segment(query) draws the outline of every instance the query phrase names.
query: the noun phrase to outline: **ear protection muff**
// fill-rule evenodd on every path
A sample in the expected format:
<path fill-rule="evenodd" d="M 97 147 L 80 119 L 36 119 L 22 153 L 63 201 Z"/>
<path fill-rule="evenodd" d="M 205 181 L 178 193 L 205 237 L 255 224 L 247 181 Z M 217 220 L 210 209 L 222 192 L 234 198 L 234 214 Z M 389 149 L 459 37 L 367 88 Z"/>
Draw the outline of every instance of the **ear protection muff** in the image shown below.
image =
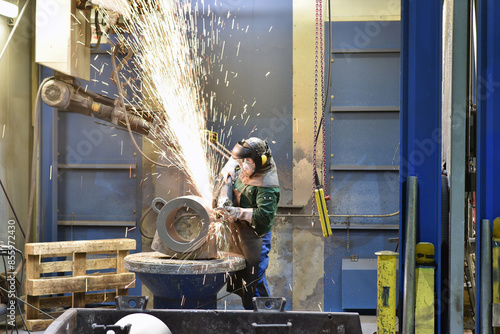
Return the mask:
<path fill-rule="evenodd" d="M 268 157 L 270 153 L 270 150 L 267 141 L 264 141 L 265 145 L 265 151 L 263 155 L 261 155 L 261 166 L 264 166 L 268 160 Z"/>
<path fill-rule="evenodd" d="M 269 149 L 267 142 L 264 141 L 265 145 L 265 150 L 264 154 L 260 155 L 260 161 L 255 161 L 256 165 L 256 172 L 260 171 L 261 169 L 267 162 L 268 161 Z M 252 143 L 248 142 L 247 143 L 256 153 L 257 151 L 257 150 Z"/>
<path fill-rule="evenodd" d="M 261 158 L 262 163 L 260 164 L 263 166 L 265 165 L 268 159 L 266 155 L 262 155 Z"/>

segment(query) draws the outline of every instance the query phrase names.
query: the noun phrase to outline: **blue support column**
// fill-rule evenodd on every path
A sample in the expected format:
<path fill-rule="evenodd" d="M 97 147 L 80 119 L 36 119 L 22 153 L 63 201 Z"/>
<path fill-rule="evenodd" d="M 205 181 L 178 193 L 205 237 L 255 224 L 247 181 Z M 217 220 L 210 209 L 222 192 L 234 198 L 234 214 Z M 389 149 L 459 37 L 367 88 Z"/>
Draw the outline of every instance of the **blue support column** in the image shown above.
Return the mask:
<path fill-rule="evenodd" d="M 57 228 L 57 202 L 58 180 L 57 156 L 58 150 L 57 146 L 58 124 L 58 109 L 49 107 L 40 100 L 40 109 L 39 156 L 40 162 L 39 177 L 40 183 L 39 190 L 40 205 L 38 233 L 38 242 L 49 242 L 58 241 Z M 42 75 L 40 81 L 51 76 L 55 73 L 46 67 L 40 66 Z"/>
<path fill-rule="evenodd" d="M 400 195 L 401 202 L 400 241 L 401 246 L 405 239 L 406 195 L 406 180 L 408 176 L 417 176 L 419 181 L 418 188 L 421 195 L 417 204 L 417 219 L 416 242 L 429 242 L 435 245 L 436 249 L 437 273 L 436 289 L 438 301 L 441 300 L 440 244 L 441 240 L 441 90 L 441 46 L 442 14 L 441 1 L 425 0 L 417 1 L 402 1 L 402 33 L 401 78 L 400 151 L 401 157 L 400 174 L 401 180 Z M 403 274 L 405 253 L 405 249 L 401 247 L 400 256 L 400 272 Z M 440 303 L 438 303 L 438 327 L 441 313 Z M 401 274 L 399 289 L 403 289 L 403 278 Z M 399 296 L 403 296 L 404 292 L 400 291 Z"/>
<path fill-rule="evenodd" d="M 476 234 L 477 245 L 476 256 L 478 265 L 482 256 L 481 251 L 481 238 L 480 223 L 484 218 L 491 221 L 500 216 L 500 165 L 500 116 L 498 108 L 500 104 L 500 65 L 500 20 L 500 6 L 497 0 L 479 0 L 478 11 L 478 79 L 477 98 L 478 102 L 477 123 L 477 189 Z M 476 296 L 480 296 L 482 278 L 480 274 L 482 268 L 476 267 Z M 476 314 L 481 314 L 481 300 L 477 297 Z M 476 321 L 476 331 L 480 333 L 479 325 L 481 321 Z"/>

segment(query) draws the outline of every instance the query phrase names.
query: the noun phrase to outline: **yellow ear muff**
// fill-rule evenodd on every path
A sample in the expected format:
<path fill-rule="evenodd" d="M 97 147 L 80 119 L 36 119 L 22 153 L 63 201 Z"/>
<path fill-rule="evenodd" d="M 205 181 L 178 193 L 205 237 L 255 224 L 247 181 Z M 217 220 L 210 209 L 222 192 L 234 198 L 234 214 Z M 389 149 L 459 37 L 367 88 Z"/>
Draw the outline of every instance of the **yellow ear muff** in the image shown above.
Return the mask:
<path fill-rule="evenodd" d="M 262 166 L 266 164 L 264 163 L 266 163 L 268 158 L 267 157 L 266 155 L 262 155 L 261 158 L 262 162 Z"/>

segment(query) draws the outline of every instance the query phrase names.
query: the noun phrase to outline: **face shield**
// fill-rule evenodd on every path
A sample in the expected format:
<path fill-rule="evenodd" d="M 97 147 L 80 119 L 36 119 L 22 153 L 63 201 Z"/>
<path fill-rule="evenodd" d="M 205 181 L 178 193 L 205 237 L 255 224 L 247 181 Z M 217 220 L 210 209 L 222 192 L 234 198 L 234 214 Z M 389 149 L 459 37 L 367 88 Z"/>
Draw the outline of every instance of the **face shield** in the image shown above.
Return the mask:
<path fill-rule="evenodd" d="M 247 142 L 243 141 L 238 142 L 234 147 L 232 151 L 232 156 L 238 163 L 243 174 L 249 177 L 253 175 L 257 171 L 256 160 L 260 157 L 255 149 Z"/>

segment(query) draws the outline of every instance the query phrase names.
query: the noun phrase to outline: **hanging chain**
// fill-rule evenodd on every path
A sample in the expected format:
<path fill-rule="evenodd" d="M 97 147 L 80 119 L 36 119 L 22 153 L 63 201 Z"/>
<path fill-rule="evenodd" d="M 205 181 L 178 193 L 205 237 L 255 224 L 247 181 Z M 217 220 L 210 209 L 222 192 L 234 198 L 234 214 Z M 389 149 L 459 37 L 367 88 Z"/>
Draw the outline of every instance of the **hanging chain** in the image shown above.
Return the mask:
<path fill-rule="evenodd" d="M 322 0 L 316 0 L 315 42 L 315 67 L 314 90 L 314 121 L 313 144 L 313 164 L 312 187 L 312 223 L 314 226 L 315 216 L 315 209 L 316 203 L 315 199 L 316 179 L 316 157 L 317 143 L 316 139 L 317 125 L 318 94 L 318 62 L 319 44 L 323 44 L 319 40 L 320 36 L 321 24 L 322 19 L 321 14 Z"/>
<path fill-rule="evenodd" d="M 321 102 L 322 114 L 320 127 L 322 127 L 322 156 L 323 160 L 322 164 L 323 180 L 323 187 L 325 195 L 327 194 L 327 184 L 326 161 L 326 145 L 325 138 L 326 140 L 325 115 L 325 96 L 324 91 L 325 93 L 324 72 L 324 51 L 323 46 L 324 42 L 323 37 L 323 24 L 322 1 L 320 1 L 320 47 L 320 53 L 321 75 Z"/>

